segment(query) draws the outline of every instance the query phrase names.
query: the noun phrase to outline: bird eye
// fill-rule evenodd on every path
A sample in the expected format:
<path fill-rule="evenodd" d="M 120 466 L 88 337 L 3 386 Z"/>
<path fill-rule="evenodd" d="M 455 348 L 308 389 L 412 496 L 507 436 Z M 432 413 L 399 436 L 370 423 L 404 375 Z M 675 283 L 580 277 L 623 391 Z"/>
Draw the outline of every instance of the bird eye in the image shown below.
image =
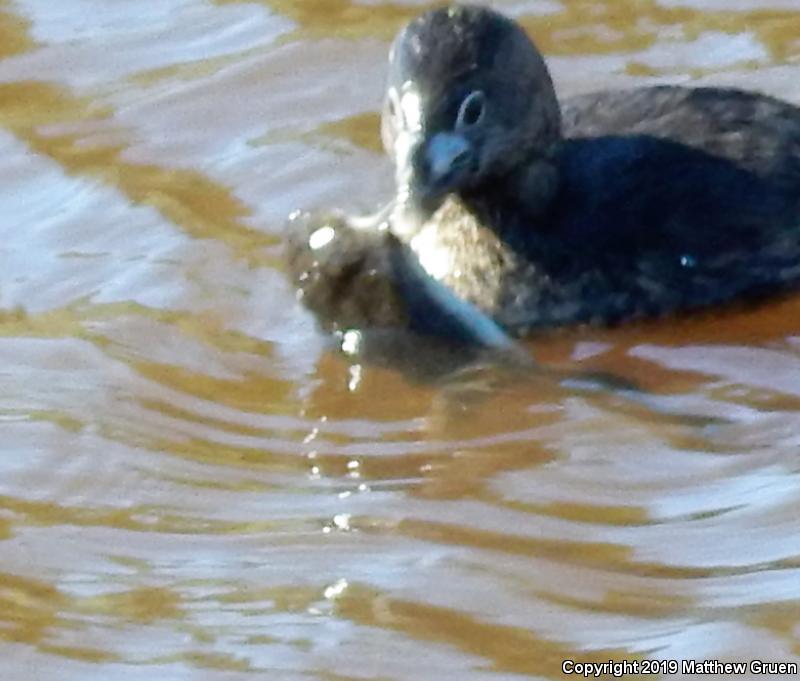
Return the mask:
<path fill-rule="evenodd" d="M 477 90 L 469 94 L 463 101 L 459 110 L 456 122 L 456 127 L 469 127 L 478 124 L 484 117 L 486 105 L 486 98 L 484 92 Z"/>

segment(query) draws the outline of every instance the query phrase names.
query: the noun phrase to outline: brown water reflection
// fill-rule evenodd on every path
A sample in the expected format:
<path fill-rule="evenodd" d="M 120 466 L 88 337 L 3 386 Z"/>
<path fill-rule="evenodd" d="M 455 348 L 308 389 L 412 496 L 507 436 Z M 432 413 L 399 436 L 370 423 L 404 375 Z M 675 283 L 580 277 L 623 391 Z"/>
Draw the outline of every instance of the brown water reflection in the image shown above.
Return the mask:
<path fill-rule="evenodd" d="M 4 680 L 293 679 L 479 679 L 560 678 L 561 659 L 690 658 L 797 660 L 800 656 L 800 462 L 800 299 L 617 330 L 559 334 L 530 343 L 544 370 L 523 378 L 487 371 L 438 384 L 420 384 L 386 368 L 349 365 L 329 351 L 283 278 L 279 254 L 284 215 L 298 206 L 372 207 L 389 191 L 391 178 L 378 145 L 377 116 L 387 42 L 398 27 L 428 3 L 165 0 L 141 3 L 0 1 L 0 204 L 4 221 L 0 274 L 0 645 Z M 800 102 L 800 9 L 792 0 L 532 1 L 496 3 L 522 19 L 549 54 L 560 91 L 689 79 L 758 88 Z"/>

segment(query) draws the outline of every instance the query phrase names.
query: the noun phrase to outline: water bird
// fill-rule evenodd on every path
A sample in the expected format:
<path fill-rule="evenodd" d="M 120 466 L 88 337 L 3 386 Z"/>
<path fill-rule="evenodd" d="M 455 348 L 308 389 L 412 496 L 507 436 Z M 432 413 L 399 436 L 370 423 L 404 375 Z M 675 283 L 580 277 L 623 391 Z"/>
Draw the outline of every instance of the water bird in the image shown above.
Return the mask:
<path fill-rule="evenodd" d="M 381 138 L 395 169 L 396 195 L 374 216 L 358 217 L 339 212 L 296 214 L 289 225 L 289 269 L 303 301 L 326 329 L 391 327 L 493 347 L 509 345 L 511 338 L 543 329 L 576 324 L 607 325 L 756 298 L 790 289 L 800 280 L 800 108 L 758 93 L 725 88 L 662 86 L 600 92 L 558 101 L 544 57 L 517 22 L 485 6 L 455 5 L 426 12 L 403 28 L 392 44 L 381 121 Z"/>

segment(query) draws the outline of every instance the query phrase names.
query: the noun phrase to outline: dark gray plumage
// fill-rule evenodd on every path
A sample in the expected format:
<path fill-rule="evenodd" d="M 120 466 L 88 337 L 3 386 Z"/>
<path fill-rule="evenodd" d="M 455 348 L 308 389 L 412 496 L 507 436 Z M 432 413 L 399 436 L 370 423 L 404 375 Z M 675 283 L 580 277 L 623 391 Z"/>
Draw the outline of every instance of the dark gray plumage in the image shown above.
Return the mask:
<path fill-rule="evenodd" d="M 397 196 L 373 226 L 351 232 L 346 220 L 338 220 L 335 237 L 321 251 L 310 253 L 306 237 L 325 221 L 307 217 L 303 229 L 294 228 L 290 262 L 306 304 L 332 326 L 396 325 L 417 327 L 423 333 L 442 333 L 430 317 L 442 312 L 440 303 L 424 294 L 424 273 L 407 273 L 408 257 L 416 256 L 429 275 L 512 333 L 572 323 L 607 323 L 692 309 L 785 289 L 800 281 L 800 109 L 759 94 L 712 88 L 660 87 L 586 95 L 566 101 L 560 110 L 544 60 L 517 23 L 483 7 L 458 6 L 426 13 L 404 28 L 392 46 L 381 136 L 396 168 Z M 368 263 L 373 293 L 368 294 L 351 268 L 342 287 L 342 271 L 331 265 L 353 246 L 348 259 Z M 392 301 L 393 314 L 376 314 L 375 294 Z M 338 318 L 333 309 L 349 305 L 347 316 Z M 388 257 L 400 247 L 404 258 Z M 423 294 L 412 296 L 416 280 Z"/>

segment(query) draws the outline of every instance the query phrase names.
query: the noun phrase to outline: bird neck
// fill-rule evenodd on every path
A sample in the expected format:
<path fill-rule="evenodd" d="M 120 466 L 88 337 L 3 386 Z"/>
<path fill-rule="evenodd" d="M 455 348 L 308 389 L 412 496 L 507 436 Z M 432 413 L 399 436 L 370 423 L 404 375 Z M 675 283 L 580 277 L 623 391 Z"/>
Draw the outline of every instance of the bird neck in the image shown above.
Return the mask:
<path fill-rule="evenodd" d="M 403 240 L 411 239 L 438 212 L 443 204 L 449 200 L 476 216 L 495 232 L 533 227 L 541 223 L 552 207 L 560 186 L 558 154 L 561 146 L 559 142 L 543 153 L 531 154 L 515 165 L 513 169 L 501 175 L 489 178 L 480 184 L 469 188 L 449 197 L 444 197 L 433 206 L 422 206 L 408 200 L 406 195 L 399 191 L 391 209 L 390 223 L 394 233 Z"/>
<path fill-rule="evenodd" d="M 491 220 L 499 227 L 503 225 L 534 225 L 549 212 L 559 190 L 560 182 L 558 156 L 559 144 L 543 153 L 532 154 L 516 166 L 510 171 L 464 193 L 461 197 L 465 204 L 480 214 L 491 216 Z"/>

